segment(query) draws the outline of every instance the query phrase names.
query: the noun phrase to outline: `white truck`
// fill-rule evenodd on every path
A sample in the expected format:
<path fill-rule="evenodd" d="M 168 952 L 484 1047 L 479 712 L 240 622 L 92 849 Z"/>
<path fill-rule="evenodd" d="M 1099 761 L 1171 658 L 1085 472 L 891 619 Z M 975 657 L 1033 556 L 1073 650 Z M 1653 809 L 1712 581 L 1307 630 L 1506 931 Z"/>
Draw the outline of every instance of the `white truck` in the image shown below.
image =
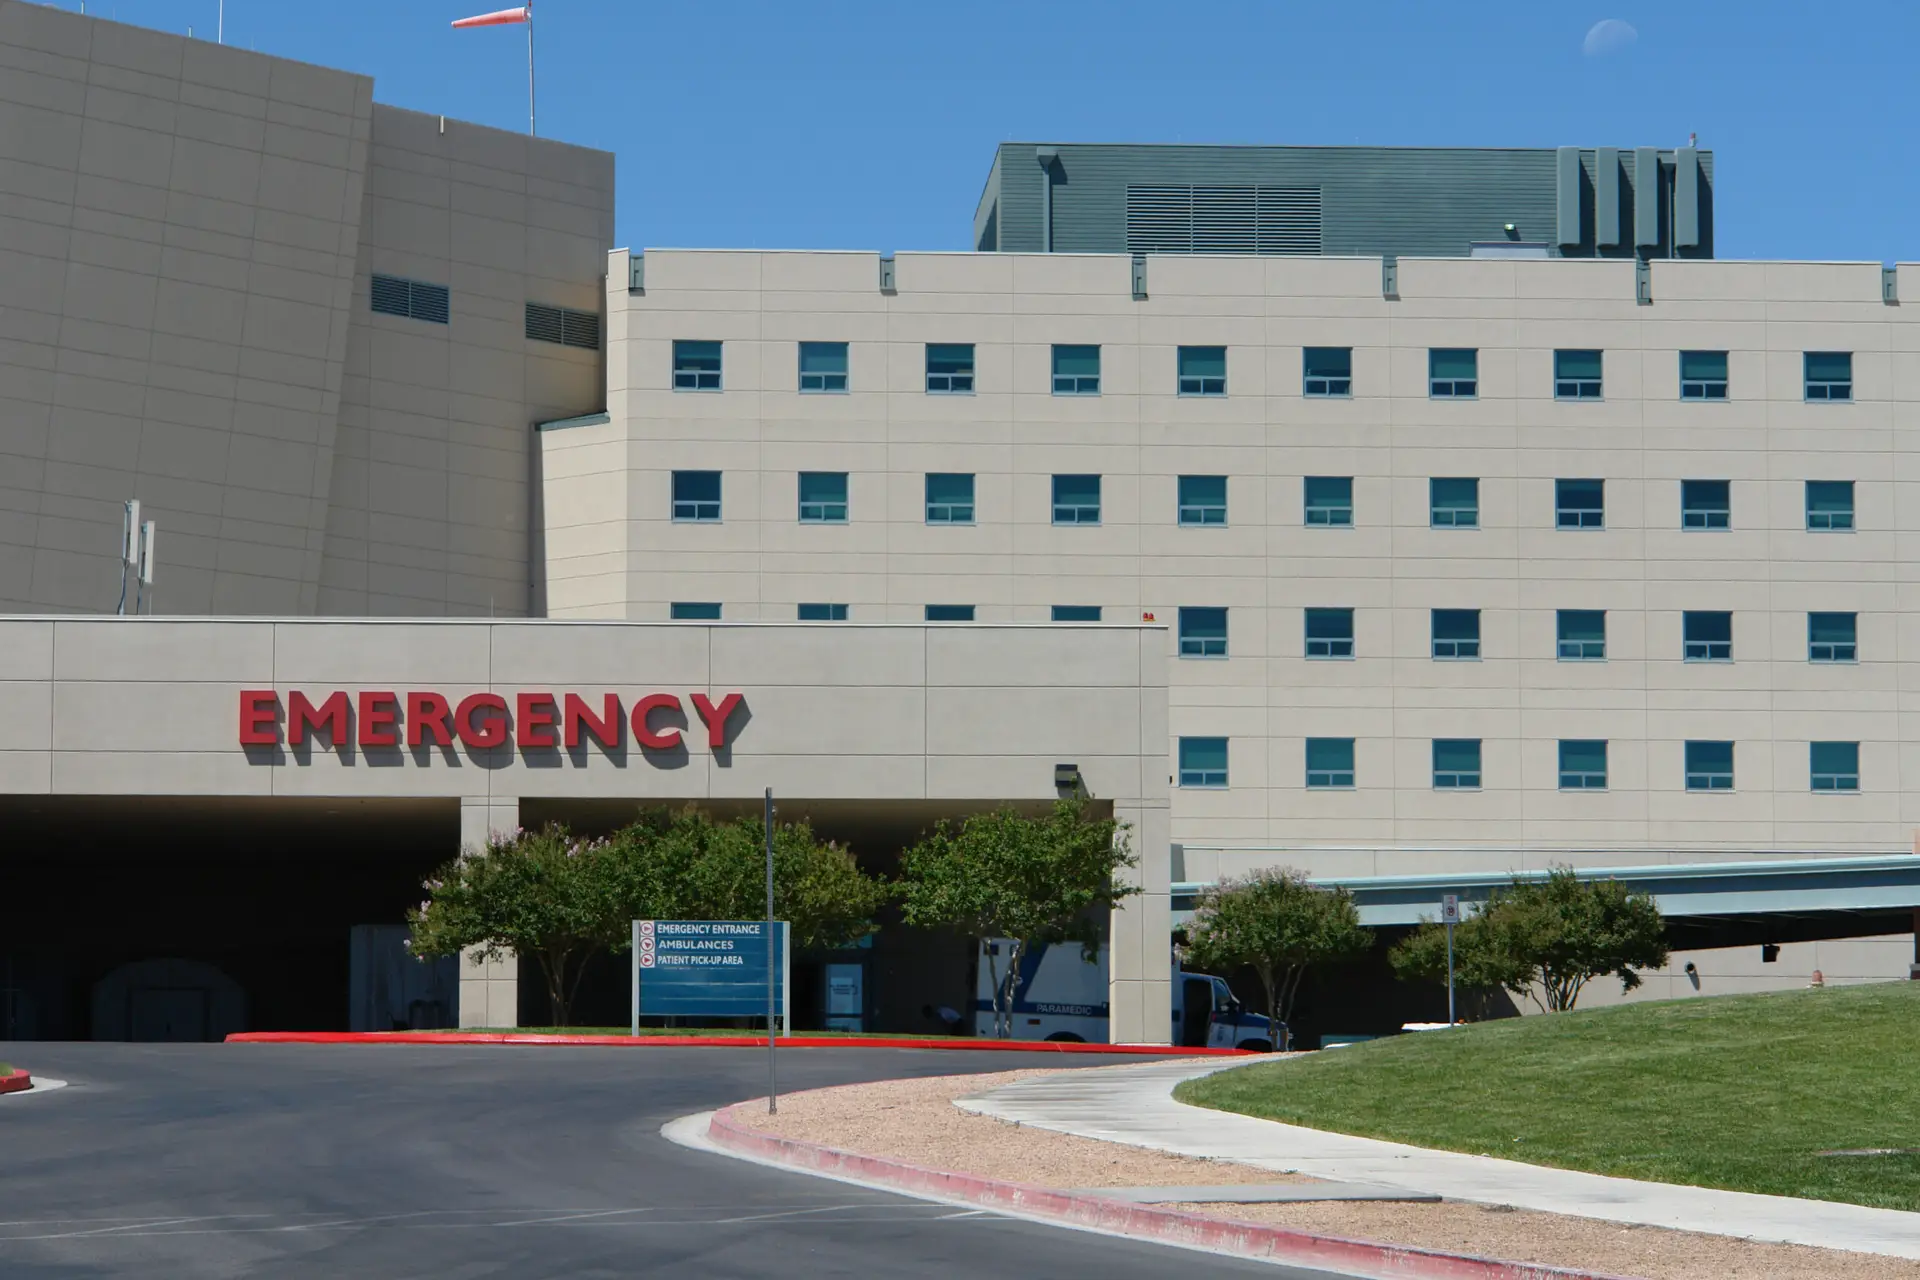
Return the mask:
<path fill-rule="evenodd" d="M 1079 943 L 1032 946 L 1022 956 L 1013 994 L 1012 1039 L 1105 1043 L 1111 1039 L 1108 988 L 1109 950 L 1101 944 L 1096 962 L 1087 963 Z M 1285 1040 L 1285 1027 L 1277 1039 L 1265 1016 L 1248 1012 L 1221 977 L 1182 971 L 1177 956 L 1173 962 L 1171 1043 L 1185 1047 L 1223 1047 L 1269 1051 Z M 974 1035 L 994 1036 L 994 973 L 1004 976 L 1012 945 L 1008 939 L 983 940 L 978 954 Z"/>

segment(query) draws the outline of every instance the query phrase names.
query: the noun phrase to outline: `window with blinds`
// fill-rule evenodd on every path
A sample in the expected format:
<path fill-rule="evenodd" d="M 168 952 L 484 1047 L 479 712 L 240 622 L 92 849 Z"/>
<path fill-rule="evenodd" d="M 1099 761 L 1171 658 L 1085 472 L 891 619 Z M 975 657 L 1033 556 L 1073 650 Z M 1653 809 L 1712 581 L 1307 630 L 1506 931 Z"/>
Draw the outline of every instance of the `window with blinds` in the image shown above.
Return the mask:
<path fill-rule="evenodd" d="M 528 302 L 525 308 L 525 335 L 527 339 L 598 351 L 600 344 L 600 318 L 597 314 Z"/>
<path fill-rule="evenodd" d="M 447 286 L 376 274 L 371 277 L 371 308 L 373 312 L 441 324 L 449 323 L 449 292 Z"/>
<path fill-rule="evenodd" d="M 1315 255 L 1322 253 L 1321 190 L 1317 187 L 1164 185 L 1128 187 L 1126 209 L 1127 249 L 1133 253 Z"/>

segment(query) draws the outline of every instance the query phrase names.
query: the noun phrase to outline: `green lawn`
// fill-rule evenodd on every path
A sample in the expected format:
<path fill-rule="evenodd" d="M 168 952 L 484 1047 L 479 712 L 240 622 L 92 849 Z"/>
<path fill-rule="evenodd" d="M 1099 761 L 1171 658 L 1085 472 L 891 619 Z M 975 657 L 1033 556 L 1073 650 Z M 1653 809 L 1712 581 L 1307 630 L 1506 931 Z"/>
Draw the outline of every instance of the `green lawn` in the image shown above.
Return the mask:
<path fill-rule="evenodd" d="M 1920 1155 L 1820 1158 L 1822 1149 L 1920 1148 L 1920 982 L 1653 1003 L 1508 1020 L 1367 1042 L 1293 1061 L 1230 1070 L 1182 1085 L 1175 1095 L 1185 1102 L 1354 1134 L 1649 1180 L 1920 1210 Z"/>

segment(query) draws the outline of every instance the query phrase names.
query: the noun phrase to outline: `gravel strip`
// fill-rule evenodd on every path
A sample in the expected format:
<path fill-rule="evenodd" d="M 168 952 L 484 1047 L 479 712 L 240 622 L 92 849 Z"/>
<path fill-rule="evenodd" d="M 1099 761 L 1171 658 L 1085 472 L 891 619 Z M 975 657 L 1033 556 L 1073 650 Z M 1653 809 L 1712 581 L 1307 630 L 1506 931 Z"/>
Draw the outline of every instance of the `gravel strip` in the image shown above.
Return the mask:
<path fill-rule="evenodd" d="M 1038 1069 L 847 1086 L 781 1096 L 776 1117 L 747 1105 L 734 1114 L 743 1125 L 797 1140 L 923 1166 L 1054 1188 L 1311 1182 L 1307 1177 L 1225 1162 L 1179 1156 L 1020 1126 L 953 1107 L 954 1099 L 1053 1071 Z M 1169 1206 L 1214 1216 L 1356 1239 L 1597 1271 L 1654 1280 L 1920 1280 L 1920 1262 L 1648 1227 L 1627 1226 L 1593 1219 L 1462 1203 L 1322 1202 L 1280 1205 L 1204 1204 Z"/>
<path fill-rule="evenodd" d="M 1194 1204 L 1170 1206 L 1219 1217 L 1343 1237 L 1363 1239 L 1658 1280 L 1920 1280 L 1920 1262 L 1882 1256 L 1751 1241 L 1547 1213 L 1452 1202 L 1435 1203 L 1324 1203 L 1291 1205 Z"/>
<path fill-rule="evenodd" d="M 992 1074 L 955 1076 L 838 1087 L 781 1096 L 776 1117 L 747 1106 L 734 1113 L 740 1123 L 788 1138 L 934 1168 L 1052 1188 L 1308 1182 L 1313 1179 L 1238 1164 L 1173 1155 L 1023 1127 L 962 1111 L 952 1105 L 952 1099 L 1051 1072 L 1044 1070 L 1023 1070 Z"/>

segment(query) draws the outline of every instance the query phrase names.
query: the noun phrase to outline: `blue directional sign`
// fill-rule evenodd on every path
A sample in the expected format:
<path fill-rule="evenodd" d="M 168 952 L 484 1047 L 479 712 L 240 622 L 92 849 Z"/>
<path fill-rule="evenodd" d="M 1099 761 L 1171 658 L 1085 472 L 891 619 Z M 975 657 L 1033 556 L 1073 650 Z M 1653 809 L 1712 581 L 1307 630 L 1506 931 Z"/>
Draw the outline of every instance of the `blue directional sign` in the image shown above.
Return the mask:
<path fill-rule="evenodd" d="M 633 930 L 634 974 L 637 985 L 636 1014 L 711 1017 L 754 1017 L 768 1014 L 768 969 L 770 945 L 774 964 L 774 991 L 777 1013 L 785 1018 L 788 961 L 786 922 L 773 922 L 771 935 L 766 921 L 635 921 Z"/>

